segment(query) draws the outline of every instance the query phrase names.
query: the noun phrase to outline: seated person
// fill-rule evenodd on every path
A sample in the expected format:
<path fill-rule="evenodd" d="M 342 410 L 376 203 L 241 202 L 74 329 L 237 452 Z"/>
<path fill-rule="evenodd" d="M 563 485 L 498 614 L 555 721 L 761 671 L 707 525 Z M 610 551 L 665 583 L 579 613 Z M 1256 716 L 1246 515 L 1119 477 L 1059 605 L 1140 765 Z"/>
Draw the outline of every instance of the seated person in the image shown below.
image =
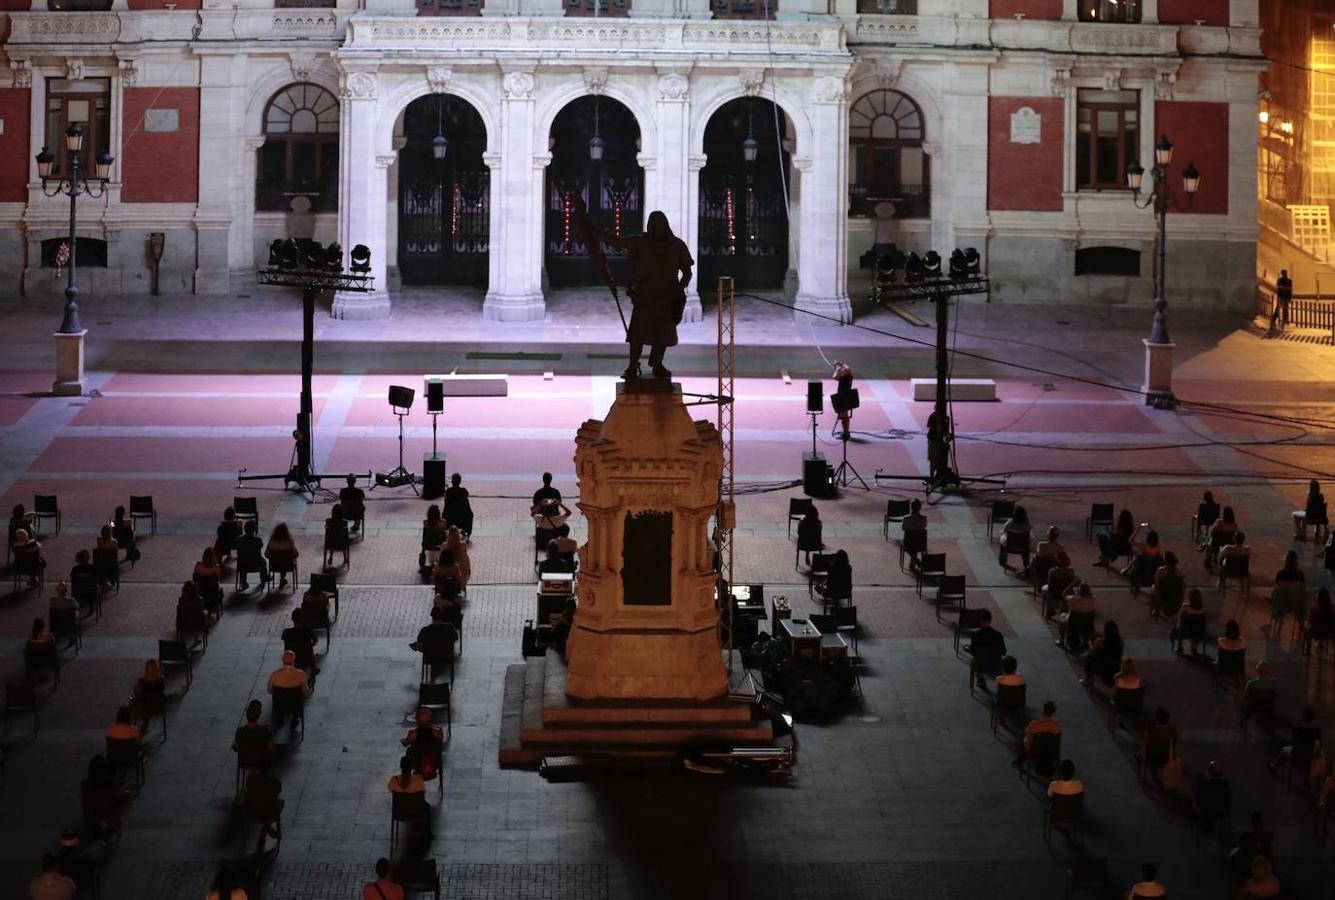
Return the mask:
<path fill-rule="evenodd" d="M 1058 632 L 1057 645 L 1064 648 L 1077 649 L 1076 643 L 1083 644 L 1083 641 L 1076 641 L 1072 638 L 1068 640 L 1068 632 L 1071 614 L 1094 614 L 1096 607 L 1096 602 L 1089 584 L 1083 581 L 1073 586 L 1073 590 L 1063 597 L 1064 611 L 1055 616 Z"/>
<path fill-rule="evenodd" d="M 446 538 L 442 550 L 450 553 L 458 570 L 458 585 L 461 592 L 465 590 L 471 577 L 471 562 L 467 544 L 460 529 L 456 526 L 451 526 L 447 529 Z"/>
<path fill-rule="evenodd" d="M 532 508 L 530 514 L 536 528 L 539 532 L 554 533 L 567 522 L 571 514 L 570 510 L 563 502 L 557 501 L 539 505 Z"/>
<path fill-rule="evenodd" d="M 41 873 L 29 884 L 29 897 L 33 900 L 73 900 L 77 892 L 77 885 L 75 881 L 61 873 L 58 869 L 57 856 L 48 852 L 41 857 Z"/>
<path fill-rule="evenodd" d="M 1197 809 L 1207 814 L 1226 814 L 1231 807 L 1231 784 L 1224 776 L 1223 765 L 1217 760 L 1211 760 L 1208 765 L 1206 777 L 1198 780 L 1195 786 L 1194 799 Z"/>
<path fill-rule="evenodd" d="M 1227 560 L 1246 559 L 1250 557 L 1250 548 L 1246 543 L 1246 535 L 1239 530 L 1234 534 L 1232 543 L 1220 548 L 1218 559 L 1221 566 L 1225 566 Z"/>
<path fill-rule="evenodd" d="M 57 870 L 63 875 L 75 881 L 76 884 L 89 883 L 97 875 L 97 867 L 106 861 L 106 851 L 86 851 L 81 845 L 78 831 L 72 828 L 64 828 L 61 833 L 59 846 L 56 851 Z"/>
<path fill-rule="evenodd" d="M 228 506 L 224 511 L 222 519 L 216 529 L 215 547 L 215 554 L 220 562 L 226 562 L 230 560 L 235 549 L 237 539 L 242 535 L 241 523 L 236 517 L 234 507 Z"/>
<path fill-rule="evenodd" d="M 106 838 L 120 831 L 121 816 L 130 795 L 119 787 L 106 757 L 98 753 L 90 759 L 86 776 L 80 784 L 80 797 L 85 826 L 96 838 Z"/>
<path fill-rule="evenodd" d="M 340 504 L 335 503 L 331 508 L 329 517 L 325 520 L 324 533 L 324 566 L 333 566 L 333 557 L 336 552 L 341 552 L 343 559 L 342 565 L 346 567 L 350 564 L 350 541 L 347 522 Z"/>
<path fill-rule="evenodd" d="M 1166 551 L 1163 556 L 1163 563 L 1154 574 L 1153 592 L 1151 599 L 1151 618 L 1171 617 L 1176 615 L 1181 606 L 1186 588 L 1185 575 L 1180 565 L 1179 559 L 1173 551 Z"/>
<path fill-rule="evenodd" d="M 132 705 L 138 710 L 140 717 L 139 725 L 142 732 L 155 708 L 161 713 L 165 698 L 165 684 L 158 659 L 152 658 L 146 660 L 142 674 L 136 681 L 131 698 Z"/>
<path fill-rule="evenodd" d="M 1258 900 L 1262 898 L 1280 897 L 1282 892 L 1280 882 L 1274 873 L 1269 859 L 1263 855 L 1258 855 L 1253 858 L 1250 867 L 1250 876 L 1242 887 L 1242 896 L 1248 900 Z"/>
<path fill-rule="evenodd" d="M 1220 505 L 1215 501 L 1212 491 L 1208 490 L 1204 492 L 1202 500 L 1199 504 L 1195 523 L 1196 531 L 1193 540 L 1198 539 L 1201 531 L 1210 529 L 1220 516 Z"/>
<path fill-rule="evenodd" d="M 26 678 L 32 679 L 41 671 L 54 672 L 58 670 L 59 663 L 54 636 L 50 633 L 43 618 L 37 616 L 33 621 L 29 637 L 24 646 L 23 655 Z"/>
<path fill-rule="evenodd" d="M 557 652 L 564 658 L 566 654 L 567 642 L 578 611 L 576 598 L 567 596 L 562 613 L 553 624 L 552 641 Z"/>
<path fill-rule="evenodd" d="M 31 532 L 36 521 L 36 516 L 26 511 L 26 507 L 22 502 L 14 505 L 9 522 L 9 530 L 11 545 L 13 533 L 19 529 L 27 530 Z"/>
<path fill-rule="evenodd" d="M 67 619 L 72 616 L 78 617 L 79 605 L 71 593 L 68 582 L 62 581 L 57 584 L 54 595 L 49 604 L 49 618 L 54 622 L 59 619 L 63 618 Z"/>
<path fill-rule="evenodd" d="M 178 635 L 197 633 L 203 631 L 207 626 L 207 618 L 198 586 L 192 579 L 183 583 L 181 592 L 177 601 L 175 622 Z"/>
<path fill-rule="evenodd" d="M 448 527 L 437 505 L 433 504 L 428 507 L 425 520 L 423 521 L 421 539 L 421 554 L 419 554 L 419 569 L 425 574 L 429 573 L 430 569 L 435 563 L 440 550 L 447 539 Z"/>
<path fill-rule="evenodd" d="M 75 564 L 71 569 L 69 575 L 69 581 L 72 583 L 81 578 L 96 577 L 96 570 L 91 561 L 91 554 L 86 550 L 81 550 L 76 553 Z"/>
<path fill-rule="evenodd" d="M 1132 543 L 1138 530 L 1132 513 L 1127 509 L 1123 509 L 1118 515 L 1112 530 L 1098 535 L 1100 555 L 1096 565 L 1108 567 L 1119 557 L 1132 555 Z"/>
<path fill-rule="evenodd" d="M 1113 685 L 1115 689 L 1130 691 L 1138 690 L 1143 687 L 1143 681 L 1138 673 L 1133 659 L 1129 657 L 1123 659 L 1122 664 L 1117 674 L 1114 678 Z"/>
<path fill-rule="evenodd" d="M 1055 718 L 1056 706 L 1055 702 L 1051 700 L 1046 700 L 1043 705 L 1040 717 L 1029 722 L 1026 726 L 1022 735 L 1020 753 L 1018 757 L 1013 761 L 1013 765 L 1021 767 L 1032 748 L 1034 736 L 1038 734 L 1062 734 L 1062 724 Z"/>
<path fill-rule="evenodd" d="M 255 764 L 265 768 L 271 763 L 277 751 L 277 746 L 270 728 L 261 722 L 262 706 L 260 700 L 251 700 L 247 705 L 245 712 L 245 723 L 236 729 L 231 747 L 244 762 Z"/>
<path fill-rule="evenodd" d="M 1104 623 L 1103 635 L 1094 640 L 1089 651 L 1084 658 L 1085 666 L 1085 676 L 1081 683 L 1092 687 L 1093 681 L 1096 677 L 1106 685 L 1113 684 L 1115 676 L 1121 667 L 1124 646 L 1117 623 L 1111 619 Z"/>
<path fill-rule="evenodd" d="M 1025 679 L 1018 671 L 1018 660 L 1013 656 L 1008 655 L 1002 658 L 1001 669 L 995 680 L 996 686 L 1008 686 L 1013 687 L 1025 684 Z"/>
<path fill-rule="evenodd" d="M 545 471 L 542 475 L 542 486 L 535 491 L 532 498 L 531 509 L 550 503 L 560 503 L 562 499 L 561 491 L 552 486 L 552 473 Z"/>
<path fill-rule="evenodd" d="M 1145 762 L 1146 767 L 1152 772 L 1157 772 L 1175 751 L 1176 730 L 1171 721 L 1170 714 L 1167 709 L 1161 707 L 1156 709 L 1152 720 L 1146 726 L 1142 734 L 1138 754 Z"/>
<path fill-rule="evenodd" d="M 272 672 L 268 680 L 266 690 L 271 695 L 279 688 L 300 688 L 303 696 L 309 696 L 311 692 L 308 676 L 304 671 L 296 666 L 296 654 L 290 650 L 285 650 L 282 655 L 282 665 Z"/>
<path fill-rule="evenodd" d="M 568 524 L 563 524 L 557 530 L 557 536 L 554 540 L 556 547 L 557 553 L 573 562 L 576 553 L 578 549 L 578 543 L 570 537 L 570 528 Z"/>
<path fill-rule="evenodd" d="M 823 548 L 822 524 L 816 505 L 812 504 L 797 526 L 797 539 L 799 548 L 818 551 Z"/>
<path fill-rule="evenodd" d="M 1315 747 L 1321 740 L 1321 729 L 1317 722 L 1314 708 L 1309 705 L 1304 708 L 1300 721 L 1292 726 L 1290 743 L 1282 747 L 1276 757 L 1267 764 L 1272 771 L 1277 771 L 1280 765 L 1292 759 L 1296 747 L 1302 747 L 1308 750 Z M 1309 784 L 1310 775 L 1309 771 L 1302 771 L 1303 785 Z"/>
<path fill-rule="evenodd" d="M 1076 577 L 1069 556 L 1063 551 L 1048 570 L 1047 579 L 1042 592 L 1045 618 L 1050 618 L 1057 613 L 1064 598 L 1068 596 L 1076 582 Z"/>
<path fill-rule="evenodd" d="M 326 627 L 330 620 L 329 610 L 330 600 L 330 595 L 317 586 L 310 586 L 303 595 L 300 607 L 306 624 L 312 628 Z"/>
<path fill-rule="evenodd" d="M 921 513 L 922 501 L 916 498 L 911 502 L 910 513 L 902 519 L 901 528 L 904 535 L 914 532 L 925 532 L 927 528 L 927 520 L 925 515 Z M 919 563 L 919 553 L 916 549 L 910 552 L 910 570 L 917 570 Z"/>
<path fill-rule="evenodd" d="M 1059 539 L 1060 532 L 1057 526 L 1051 526 L 1047 529 L 1045 539 L 1038 543 L 1034 556 L 1029 565 L 1023 570 L 1022 575 L 1028 579 L 1037 583 L 1045 582 L 1049 571 L 1056 563 L 1060 556 L 1065 554 L 1065 549 Z"/>
<path fill-rule="evenodd" d="M 114 511 L 111 523 L 113 535 L 121 548 L 126 551 L 126 560 L 134 561 L 140 558 L 140 553 L 136 546 L 136 539 L 133 519 L 127 515 L 125 506 L 117 506 Z"/>
<path fill-rule="evenodd" d="M 557 541 L 554 539 L 548 542 L 545 557 L 539 565 L 539 574 L 560 573 L 573 574 L 574 567 L 568 559 L 559 552 Z"/>
<path fill-rule="evenodd" d="M 981 624 L 971 637 L 967 650 L 975 660 L 991 660 L 993 665 L 997 665 L 1006 654 L 1006 646 L 1004 637 L 992 624 L 993 618 L 990 610 L 984 609 L 980 615 Z M 976 685 L 981 688 L 986 688 L 985 673 L 980 669 L 976 676 Z"/>
<path fill-rule="evenodd" d="M 99 535 L 95 542 L 96 549 L 103 550 L 109 550 L 119 552 L 119 544 L 114 535 L 112 527 L 109 523 L 101 527 L 99 531 Z"/>
<path fill-rule="evenodd" d="M 1292 517 L 1294 534 L 1294 540 L 1305 540 L 1306 534 L 1306 525 L 1327 522 L 1327 509 L 1326 502 L 1316 479 L 1311 479 L 1303 510 L 1294 510 Z"/>
<path fill-rule="evenodd" d="M 36 587 L 39 582 L 39 575 L 46 565 L 40 542 L 30 536 L 25 529 L 17 529 L 14 535 L 14 541 L 11 548 L 14 560 L 13 565 L 18 571 L 28 573 L 28 587 Z"/>
<path fill-rule="evenodd" d="M 1269 704 L 1272 710 L 1278 697 L 1279 686 L 1277 680 L 1272 676 L 1271 666 L 1268 661 L 1261 659 L 1254 665 L 1254 676 L 1246 681 L 1244 688 L 1244 699 L 1250 705 L 1254 704 L 1261 705 Z"/>
<path fill-rule="evenodd" d="M 1158 532 L 1150 527 L 1146 532 L 1143 540 L 1133 541 L 1131 561 L 1119 573 L 1125 577 L 1132 577 L 1137 585 L 1143 585 L 1152 581 L 1151 573 L 1157 572 L 1163 560 L 1163 553 Z"/>
<path fill-rule="evenodd" d="M 400 767 L 398 773 L 390 777 L 387 787 L 390 793 L 411 794 L 425 794 L 425 784 L 423 778 L 414 771 L 414 759 L 408 755 L 403 755 L 400 760 Z"/>
<path fill-rule="evenodd" d="M 1047 792 L 1048 797 L 1059 796 L 1081 796 L 1084 792 L 1084 787 L 1082 782 L 1075 778 L 1076 769 L 1072 760 L 1064 758 L 1059 765 L 1057 775 L 1048 785 Z"/>
<path fill-rule="evenodd" d="M 192 579 L 199 588 L 200 596 L 206 603 L 220 601 L 222 597 L 221 581 L 222 577 L 222 569 L 217 560 L 214 548 L 210 546 L 204 549 L 201 560 L 194 565 Z"/>
<path fill-rule="evenodd" d="M 458 638 L 456 626 L 447 620 L 448 612 L 441 606 L 433 605 L 430 615 L 431 623 L 420 629 L 415 641 L 410 644 L 412 650 L 423 653 L 428 659 L 447 659 L 453 655 L 455 644 Z"/>
<path fill-rule="evenodd" d="M 1312 608 L 1307 617 L 1306 630 L 1305 653 L 1310 652 L 1310 641 L 1314 640 L 1323 641 L 1335 638 L 1335 606 L 1332 602 L 1331 592 L 1328 588 L 1323 587 L 1318 590 L 1316 598 Z"/>
<path fill-rule="evenodd" d="M 267 570 L 264 558 L 265 543 L 257 535 L 258 527 L 255 519 L 247 519 L 244 525 L 243 534 L 235 539 L 235 549 L 240 570 L 240 586 L 243 590 L 248 588 L 248 572 L 255 571 L 262 585 L 267 581 Z"/>
<path fill-rule="evenodd" d="M 286 802 L 281 796 L 282 784 L 280 780 L 264 772 L 253 771 L 247 776 L 245 790 L 245 806 L 252 816 L 257 812 L 263 813 L 268 821 L 264 832 L 261 836 L 261 849 L 264 835 L 281 840 L 281 831 L 280 818 Z M 223 890 L 229 889 L 225 885 Z"/>
<path fill-rule="evenodd" d="M 106 737 L 113 740 L 138 740 L 140 736 L 140 729 L 133 723 L 131 710 L 128 706 L 122 705 L 117 709 L 114 722 L 107 728 Z"/>
<path fill-rule="evenodd" d="M 1231 619 L 1226 622 L 1224 635 L 1217 639 L 1217 650 L 1222 651 L 1236 651 L 1245 650 L 1246 644 L 1240 634 L 1240 627 L 1237 621 Z"/>
<path fill-rule="evenodd" d="M 315 667 L 314 650 L 318 637 L 312 629 L 305 625 L 303 609 L 299 607 L 292 610 L 291 617 L 292 625 L 284 630 L 281 636 L 285 649 L 293 653 L 297 667 L 311 672 Z"/>
<path fill-rule="evenodd" d="M 286 588 L 288 574 L 295 569 L 296 561 L 300 555 L 286 522 L 278 522 L 274 527 L 265 548 L 265 556 L 274 572 L 280 576 L 279 590 Z"/>
<path fill-rule="evenodd" d="M 1182 653 L 1183 634 L 1203 635 L 1206 612 L 1203 605 L 1203 598 L 1199 589 L 1192 588 L 1187 591 L 1187 602 L 1179 610 L 1177 626 L 1169 636 L 1176 642 L 1176 652 Z M 1190 637 L 1191 652 L 1194 657 L 1199 651 L 1201 637 Z"/>
<path fill-rule="evenodd" d="M 826 602 L 835 603 L 842 601 L 850 601 L 853 587 L 853 574 L 847 552 L 841 549 L 837 551 L 830 563 L 826 579 L 822 584 L 817 584 L 815 590 Z"/>
<path fill-rule="evenodd" d="M 1251 876 L 1251 864 L 1259 856 L 1269 859 L 1273 856 L 1274 842 L 1274 833 L 1265 828 L 1262 813 L 1254 810 L 1250 816 L 1251 828 L 1238 834 L 1237 845 L 1229 854 L 1229 866 L 1238 882 L 1244 882 Z"/>
<path fill-rule="evenodd" d="M 432 571 L 431 578 L 437 593 L 457 595 L 460 589 L 461 572 L 456 564 L 452 553 L 448 550 L 441 550 Z M 447 583 L 451 586 L 447 591 L 446 587 Z"/>
<path fill-rule="evenodd" d="M 247 894 L 240 884 L 239 880 L 231 865 L 224 863 L 219 869 L 213 880 L 210 890 L 205 896 L 205 900 L 250 900 Z M 270 836 L 277 837 L 277 829 L 266 831 Z M 279 800 L 280 807 L 283 801 Z"/>
<path fill-rule="evenodd" d="M 1127 895 L 1127 900 L 1149 900 L 1149 898 L 1162 898 L 1167 896 L 1167 892 L 1164 886 L 1157 881 L 1157 869 L 1152 863 L 1147 863 L 1142 866 L 1141 881 L 1133 885 Z"/>
<path fill-rule="evenodd" d="M 430 708 L 422 707 L 417 714 L 415 727 L 409 730 L 401 743 L 405 748 L 405 755 L 412 758 L 415 771 L 424 781 L 430 780 L 438 775 L 438 763 L 444 744 L 444 732 L 440 727 L 432 724 L 433 716 Z"/>
<path fill-rule="evenodd" d="M 388 858 L 380 857 L 375 864 L 376 880 L 363 885 L 361 896 L 362 900 L 404 900 L 404 891 L 402 887 L 394 882 L 391 877 L 391 864 Z"/>
<path fill-rule="evenodd" d="M 1003 527 L 998 556 L 999 564 L 1005 569 L 1009 569 L 1008 560 L 1010 553 L 1008 540 L 1012 539 L 1021 541 L 1023 549 L 1018 551 L 1021 555 L 1022 567 L 1021 571 L 1027 570 L 1030 564 L 1030 554 L 1029 543 L 1032 531 L 1027 512 L 1023 506 L 1016 505 L 1010 518 Z"/>
<path fill-rule="evenodd" d="M 356 534 L 361 526 L 361 521 L 364 517 L 365 511 L 365 492 L 356 485 L 357 478 L 356 474 L 348 473 L 346 480 L 346 486 L 339 490 L 339 502 L 342 507 L 347 519 L 351 521 L 351 533 Z"/>
<path fill-rule="evenodd" d="M 456 472 L 451 475 L 451 486 L 445 490 L 443 498 L 443 516 L 447 524 L 457 526 L 466 538 L 470 536 L 473 530 L 474 516 L 469 499 L 469 491 L 461 485 L 461 475 Z"/>
<path fill-rule="evenodd" d="M 1225 546 L 1232 543 L 1238 528 L 1233 508 L 1225 505 L 1220 516 L 1211 526 L 1206 543 L 1200 548 L 1205 551 L 1205 566 L 1208 571 L 1212 568 L 1220 550 Z"/>

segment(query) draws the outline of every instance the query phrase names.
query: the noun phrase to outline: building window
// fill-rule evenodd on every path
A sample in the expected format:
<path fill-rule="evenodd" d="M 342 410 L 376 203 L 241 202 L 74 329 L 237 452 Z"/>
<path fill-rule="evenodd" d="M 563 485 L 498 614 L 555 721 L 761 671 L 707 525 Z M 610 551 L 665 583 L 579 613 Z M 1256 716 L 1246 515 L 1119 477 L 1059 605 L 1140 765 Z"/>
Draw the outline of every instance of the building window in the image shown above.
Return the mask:
<path fill-rule="evenodd" d="M 48 9 L 52 11 L 106 11 L 112 9 L 112 0 L 48 0 Z"/>
<path fill-rule="evenodd" d="M 74 249 L 78 267 L 107 267 L 107 244 L 105 240 L 80 236 L 76 238 Z M 61 247 L 68 244 L 68 236 L 62 236 L 41 241 L 41 266 L 45 268 L 63 268 L 57 264 Z"/>
<path fill-rule="evenodd" d="M 930 218 L 929 159 L 923 150 L 924 128 L 921 110 L 908 96 L 894 90 L 877 90 L 864 95 L 851 106 L 849 115 L 851 164 L 850 206 L 853 215 L 869 215 L 880 202 L 894 204 L 896 219 Z"/>
<path fill-rule="evenodd" d="M 416 0 L 417 14 L 421 16 L 463 16 L 480 15 L 484 4 L 484 0 Z"/>
<path fill-rule="evenodd" d="M 1078 91 L 1076 155 L 1076 182 L 1079 189 L 1125 189 L 1126 167 L 1139 158 L 1139 95 L 1137 91 L 1113 91 L 1082 89 Z"/>
<path fill-rule="evenodd" d="M 1121 247 L 1107 246 L 1099 246 L 1078 249 L 1075 254 L 1075 276 L 1090 275 L 1140 277 L 1140 251 Z"/>
<path fill-rule="evenodd" d="M 861 14 L 889 14 L 916 15 L 918 11 L 918 0 L 858 0 L 857 11 Z"/>
<path fill-rule="evenodd" d="M 331 93 L 315 84 L 299 83 L 286 87 L 271 99 L 264 116 L 264 143 L 259 150 L 256 208 L 263 211 L 289 211 L 295 198 L 307 197 L 312 213 L 335 210 L 337 199 L 339 109 L 338 102 Z"/>
<path fill-rule="evenodd" d="M 82 172 L 93 172 L 93 162 L 99 150 L 110 152 L 110 78 L 87 78 L 78 80 L 51 78 L 47 80 L 45 144 L 56 156 L 53 173 L 64 174 L 69 172 L 69 153 L 66 148 L 65 133 L 70 124 L 82 123 L 85 136 L 79 162 Z"/>
<path fill-rule="evenodd" d="M 1079 17 L 1081 21 L 1120 23 L 1140 23 L 1142 0 L 1077 0 L 1079 7 Z"/>
<path fill-rule="evenodd" d="M 773 19 L 778 8 L 778 0 L 710 0 L 710 8 L 714 19 Z"/>
<path fill-rule="evenodd" d="M 632 4 L 632 0 L 564 0 L 565 14 L 572 17 L 596 17 L 600 16 L 615 17 L 627 17 Z"/>

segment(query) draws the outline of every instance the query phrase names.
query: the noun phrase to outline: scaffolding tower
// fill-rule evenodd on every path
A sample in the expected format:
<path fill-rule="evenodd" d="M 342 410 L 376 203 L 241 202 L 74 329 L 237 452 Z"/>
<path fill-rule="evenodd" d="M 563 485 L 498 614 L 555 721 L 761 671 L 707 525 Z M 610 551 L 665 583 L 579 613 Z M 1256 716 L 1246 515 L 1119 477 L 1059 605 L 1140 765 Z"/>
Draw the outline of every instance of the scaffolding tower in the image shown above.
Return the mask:
<path fill-rule="evenodd" d="M 733 530 L 735 526 L 733 442 L 734 438 L 735 336 L 735 285 L 733 277 L 721 276 L 717 283 L 717 426 L 723 450 L 723 459 L 720 475 L 718 509 L 716 515 L 716 543 L 718 558 L 718 598 L 727 617 L 726 635 L 727 665 L 730 674 L 734 664 L 735 605 L 732 599 L 733 571 Z"/>

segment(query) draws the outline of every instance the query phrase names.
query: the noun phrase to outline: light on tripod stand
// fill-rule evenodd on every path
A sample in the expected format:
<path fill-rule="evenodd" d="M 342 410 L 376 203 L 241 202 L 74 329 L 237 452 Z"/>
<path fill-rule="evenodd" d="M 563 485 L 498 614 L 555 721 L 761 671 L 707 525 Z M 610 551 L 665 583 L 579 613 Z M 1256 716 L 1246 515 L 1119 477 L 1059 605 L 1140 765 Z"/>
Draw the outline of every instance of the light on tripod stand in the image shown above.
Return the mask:
<path fill-rule="evenodd" d="M 847 448 L 850 437 L 851 418 L 852 412 L 860 406 L 860 397 L 857 389 L 849 387 L 840 389 L 831 395 L 831 405 L 834 411 L 847 422 L 841 435 L 842 457 L 841 464 L 835 469 L 834 478 L 835 485 L 846 486 L 854 479 L 866 489 L 870 489 L 847 458 Z"/>
<path fill-rule="evenodd" d="M 399 448 L 398 467 L 386 473 L 377 473 L 375 480 L 376 486 L 395 487 L 409 484 L 417 494 L 416 477 L 404 466 L 404 419 L 409 413 L 415 397 L 415 390 L 406 386 L 392 385 L 388 389 L 388 402 L 399 421 Z"/>

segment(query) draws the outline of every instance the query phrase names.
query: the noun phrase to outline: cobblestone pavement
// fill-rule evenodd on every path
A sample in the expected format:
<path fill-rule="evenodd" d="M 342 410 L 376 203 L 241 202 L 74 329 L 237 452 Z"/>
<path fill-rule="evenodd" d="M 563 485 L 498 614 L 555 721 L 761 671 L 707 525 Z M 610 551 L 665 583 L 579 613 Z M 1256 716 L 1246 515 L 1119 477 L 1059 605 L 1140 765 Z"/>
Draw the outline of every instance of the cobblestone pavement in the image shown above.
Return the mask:
<path fill-rule="evenodd" d="M 533 607 L 532 538 L 523 510 L 543 468 L 574 499 L 573 430 L 612 402 L 617 337 L 569 297 L 558 299 L 547 323 L 487 331 L 461 311 L 441 315 L 423 295 L 410 296 L 387 323 L 318 322 L 315 456 L 325 471 L 387 470 L 398 458 L 398 428 L 383 399 L 387 384 L 419 385 L 423 371 L 508 371 L 509 397 L 451 399 L 437 439 L 474 494 L 477 523 L 444 781 L 431 847 L 447 898 L 1059 898 L 1073 846 L 1063 833 L 1044 841 L 1042 791 L 1012 771 L 1015 735 L 990 731 L 986 696 L 971 697 L 947 612 L 942 621 L 880 533 L 886 498 L 917 494 L 914 481 L 873 481 L 873 474 L 920 475 L 927 404 L 912 402 L 907 377 L 930 374 L 929 350 L 866 331 L 800 328 L 760 307 L 744 309 L 736 452 L 739 498 L 735 577 L 815 611 L 784 520 L 802 452 L 812 447 L 803 380 L 828 374 L 822 354 L 851 360 L 864 396 L 847 456 L 873 488 L 820 503 L 827 544 L 848 550 L 854 566 L 865 696 L 832 721 L 801 723 L 801 766 L 788 784 L 656 773 L 563 784 L 496 767 L 502 683 Z M 1147 705 L 1172 710 L 1189 771 L 1222 760 L 1235 788 L 1234 830 L 1255 807 L 1278 833 L 1277 865 L 1290 897 L 1331 898 L 1330 849 L 1315 838 L 1311 794 L 1271 776 L 1264 765 L 1288 731 L 1242 727 L 1236 694 L 1217 690 L 1209 670 L 1172 656 L 1165 629 L 1120 578 L 1093 565 L 1097 550 L 1083 535 L 1091 502 L 1114 502 L 1157 526 L 1205 594 L 1212 630 L 1238 618 L 1252 658 L 1269 657 L 1282 685 L 1279 714 L 1290 721 L 1310 702 L 1328 726 L 1335 722 L 1335 663 L 1302 656 L 1290 633 L 1270 630 L 1266 595 L 1285 552 L 1297 548 L 1310 585 L 1329 584 L 1312 544 L 1292 542 L 1288 517 L 1310 477 L 1335 470 L 1328 430 L 1335 390 L 1326 380 L 1335 350 L 1307 342 L 1262 340 L 1242 323 L 1182 315 L 1175 323 L 1179 394 L 1223 407 L 1152 411 L 1110 386 L 1138 383 L 1140 324 L 1121 310 L 1045 310 L 976 306 L 960 326 L 959 347 L 1077 377 L 1022 372 L 961 356 L 959 373 L 998 378 L 1000 403 L 956 406 L 961 472 L 1010 474 L 1007 495 L 1026 503 L 1036 525 L 1059 524 L 1081 575 L 1094 584 L 1101 618 L 1118 620 L 1149 686 Z M 39 731 L 26 714 L 7 717 L 6 785 L 0 797 L 0 897 L 20 896 L 40 852 L 79 819 L 78 781 L 142 664 L 172 632 L 175 595 L 233 496 L 256 496 L 263 529 L 288 521 L 302 551 L 302 578 L 320 567 L 320 535 L 329 500 L 312 503 L 262 482 L 237 486 L 237 470 L 285 471 L 295 398 L 293 308 L 278 294 L 168 309 L 165 300 L 90 301 L 90 398 L 47 398 L 50 324 L 33 310 L 0 300 L 13 351 L 0 366 L 0 503 L 32 503 L 34 493 L 59 494 L 63 532 L 42 535 L 52 577 L 41 594 L 0 584 L 0 675 L 21 678 L 20 647 L 34 616 L 45 614 L 54 579 L 130 494 L 153 494 L 159 521 L 75 655 L 67 651 L 59 685 L 44 684 Z M 390 839 L 386 787 L 415 698 L 419 662 L 407 644 L 425 621 L 431 595 L 416 573 L 417 531 L 426 506 L 406 489 L 371 492 L 366 535 L 339 574 L 342 603 L 300 739 L 287 747 L 275 771 L 284 783 L 284 842 L 264 868 L 265 898 L 351 898 Z M 248 698 L 261 696 L 296 596 L 228 593 L 227 609 L 194 665 L 192 686 L 171 675 L 167 735 L 151 727 L 146 781 L 127 810 L 123 839 L 101 879 L 108 900 L 199 899 L 219 860 L 240 855 L 255 841 L 237 806 L 231 736 Z M 1236 896 L 1221 861 L 1227 844 L 1197 832 L 1179 807 L 1136 781 L 1133 734 L 1109 727 L 1106 702 L 1088 695 L 1024 585 L 998 566 L 986 516 L 997 489 L 984 485 L 928 506 L 929 544 L 969 581 L 969 605 L 990 607 L 1030 683 L 1030 706 L 1052 697 L 1066 728 L 1063 746 L 1088 786 L 1084 839 L 1123 886 L 1146 858 L 1158 861 L 1174 899 Z M 1237 509 L 1254 550 L 1251 592 L 1217 591 L 1191 546 L 1188 518 L 1205 488 Z M 671 362 L 687 391 L 711 392 L 710 322 L 688 326 Z M 408 465 L 430 450 L 431 426 L 419 409 L 406 422 Z M 858 321 L 919 340 L 931 334 L 879 312 Z M 558 362 L 498 358 L 514 348 L 556 348 Z M 839 458 L 826 415 L 818 419 L 817 447 Z"/>

